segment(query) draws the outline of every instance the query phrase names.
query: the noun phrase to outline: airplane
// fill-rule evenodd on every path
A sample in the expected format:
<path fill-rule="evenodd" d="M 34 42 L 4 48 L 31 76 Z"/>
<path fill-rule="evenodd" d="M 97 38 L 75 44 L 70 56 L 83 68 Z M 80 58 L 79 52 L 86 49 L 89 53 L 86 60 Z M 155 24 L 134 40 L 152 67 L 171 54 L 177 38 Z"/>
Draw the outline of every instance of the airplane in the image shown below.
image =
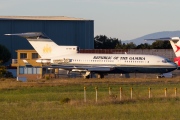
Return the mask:
<path fill-rule="evenodd" d="M 165 38 L 150 39 L 145 39 L 148 40 L 153 40 L 166 41 L 170 41 L 170 43 L 172 47 L 176 57 L 175 56 L 174 61 L 178 66 L 178 70 L 180 70 L 180 38 L 178 37 L 167 37 Z"/>
<path fill-rule="evenodd" d="M 79 53 L 79 47 L 77 46 L 59 46 L 48 37 L 44 34 L 40 32 L 26 32 L 28 33 L 6 34 L 4 35 L 10 35 L 19 36 L 27 39 L 28 41 L 33 47 L 41 57 L 41 58 L 36 60 L 37 63 L 47 64 L 49 65 L 48 67 L 56 68 L 60 68 L 69 71 L 79 72 L 83 73 L 83 77 L 85 78 L 89 78 L 90 77 L 92 73 L 97 74 L 98 79 L 99 78 L 104 78 L 104 75 L 114 73 L 112 74 L 119 73 L 117 74 L 132 73 L 154 73 L 161 74 L 170 72 L 176 69 L 177 69 L 177 65 L 175 63 L 164 57 L 155 55 L 131 54 L 97 54 L 83 53 Z"/>

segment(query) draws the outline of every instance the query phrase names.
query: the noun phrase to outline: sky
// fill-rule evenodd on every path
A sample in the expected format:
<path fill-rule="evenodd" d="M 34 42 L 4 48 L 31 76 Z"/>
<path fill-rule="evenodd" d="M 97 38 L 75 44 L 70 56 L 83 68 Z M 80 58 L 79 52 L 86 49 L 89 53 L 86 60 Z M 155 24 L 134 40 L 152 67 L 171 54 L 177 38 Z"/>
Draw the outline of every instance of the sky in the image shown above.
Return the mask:
<path fill-rule="evenodd" d="M 105 35 L 112 38 L 117 38 L 121 40 L 129 40 L 133 39 L 149 34 L 157 32 L 166 31 L 173 31 L 180 30 L 180 0 L 0 0 L 0 16 L 63 16 L 81 18 L 87 19 L 94 20 L 94 36 L 99 35 Z"/>

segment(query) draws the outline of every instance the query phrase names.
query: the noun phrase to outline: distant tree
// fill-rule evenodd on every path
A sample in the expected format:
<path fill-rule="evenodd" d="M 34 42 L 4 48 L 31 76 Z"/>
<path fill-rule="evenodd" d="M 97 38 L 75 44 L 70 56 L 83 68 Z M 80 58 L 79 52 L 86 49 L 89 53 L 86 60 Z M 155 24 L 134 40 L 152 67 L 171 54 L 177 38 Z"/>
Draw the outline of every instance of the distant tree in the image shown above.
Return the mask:
<path fill-rule="evenodd" d="M 172 48 L 169 41 L 156 41 L 152 43 L 151 48 L 154 49 L 171 49 Z"/>
<path fill-rule="evenodd" d="M 0 60 L 2 64 L 3 64 L 8 61 L 11 57 L 11 54 L 8 49 L 4 46 L 0 44 Z"/>
<path fill-rule="evenodd" d="M 13 77 L 12 73 L 7 71 L 6 66 L 3 65 L 4 63 L 8 61 L 11 57 L 11 53 L 9 51 L 6 47 L 0 44 L 0 78 L 5 77 Z"/>
<path fill-rule="evenodd" d="M 100 36 L 96 36 L 94 39 L 94 48 L 97 49 L 115 49 L 117 45 L 120 45 L 121 43 L 121 41 L 116 38 L 108 38 L 107 36 L 103 35 L 98 35 Z"/>
<path fill-rule="evenodd" d="M 136 48 L 136 44 L 135 44 L 132 42 L 126 44 L 126 49 L 135 49 Z"/>
<path fill-rule="evenodd" d="M 126 45 L 127 44 L 123 43 L 121 49 L 126 49 Z"/>
<path fill-rule="evenodd" d="M 118 40 L 118 43 L 116 44 L 115 49 L 122 49 L 122 44 L 121 40 Z"/>
<path fill-rule="evenodd" d="M 172 49 L 172 47 L 169 41 L 163 41 L 163 49 Z"/>
<path fill-rule="evenodd" d="M 6 73 L 6 67 L 2 65 L 2 62 L 0 62 L 0 78 L 4 77 L 4 76 Z"/>
<path fill-rule="evenodd" d="M 142 44 L 138 45 L 137 45 L 132 42 L 126 44 L 121 42 L 121 40 L 119 40 L 116 38 L 110 38 L 112 37 L 108 38 L 107 36 L 103 35 L 97 35 L 94 39 L 94 48 L 97 49 L 170 49 L 172 48 L 169 41 L 156 41 L 151 44 L 153 45 L 150 45 L 147 43 Z"/>
<path fill-rule="evenodd" d="M 96 36 L 94 39 L 94 48 L 97 49 L 102 49 L 103 47 L 104 42 L 107 40 L 107 36 L 103 35 L 99 35 L 101 36 Z"/>
<path fill-rule="evenodd" d="M 151 47 L 152 46 L 147 43 L 143 43 L 145 44 L 141 44 L 136 47 L 136 49 L 150 49 Z"/>
<path fill-rule="evenodd" d="M 111 38 L 111 37 L 108 39 L 107 46 L 109 46 L 109 49 L 115 49 L 118 44 L 120 45 L 121 42 L 116 38 Z"/>
<path fill-rule="evenodd" d="M 6 67 L 2 65 L 2 62 L 0 62 L 0 78 L 12 78 L 13 76 L 13 74 L 11 72 L 7 71 Z"/>

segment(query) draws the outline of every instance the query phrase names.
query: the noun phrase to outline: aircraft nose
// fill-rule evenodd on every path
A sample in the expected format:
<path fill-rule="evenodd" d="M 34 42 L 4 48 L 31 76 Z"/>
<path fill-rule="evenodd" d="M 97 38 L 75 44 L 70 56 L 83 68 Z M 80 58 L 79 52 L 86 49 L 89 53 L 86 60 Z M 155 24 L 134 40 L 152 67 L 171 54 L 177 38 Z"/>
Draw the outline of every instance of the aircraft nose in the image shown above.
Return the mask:
<path fill-rule="evenodd" d="M 175 63 L 173 63 L 174 68 L 177 69 L 178 67 L 179 66 Z"/>

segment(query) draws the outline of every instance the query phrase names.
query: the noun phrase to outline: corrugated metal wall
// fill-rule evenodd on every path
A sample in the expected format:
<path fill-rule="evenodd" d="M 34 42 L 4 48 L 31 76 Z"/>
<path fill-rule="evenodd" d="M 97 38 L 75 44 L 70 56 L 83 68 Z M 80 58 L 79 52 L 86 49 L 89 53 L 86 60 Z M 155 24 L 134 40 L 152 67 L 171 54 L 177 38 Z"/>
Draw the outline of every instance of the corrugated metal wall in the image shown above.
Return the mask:
<path fill-rule="evenodd" d="M 0 44 L 4 45 L 10 50 L 12 54 L 12 58 L 17 58 L 17 56 L 15 50 L 22 49 L 33 49 L 31 45 L 23 38 L 22 38 L 15 36 L 4 36 L 4 34 L 11 33 L 31 32 L 43 32 L 59 45 L 76 45 L 83 49 L 93 49 L 94 47 L 94 21 L 92 20 L 2 20 L 4 19 L 0 20 Z"/>

